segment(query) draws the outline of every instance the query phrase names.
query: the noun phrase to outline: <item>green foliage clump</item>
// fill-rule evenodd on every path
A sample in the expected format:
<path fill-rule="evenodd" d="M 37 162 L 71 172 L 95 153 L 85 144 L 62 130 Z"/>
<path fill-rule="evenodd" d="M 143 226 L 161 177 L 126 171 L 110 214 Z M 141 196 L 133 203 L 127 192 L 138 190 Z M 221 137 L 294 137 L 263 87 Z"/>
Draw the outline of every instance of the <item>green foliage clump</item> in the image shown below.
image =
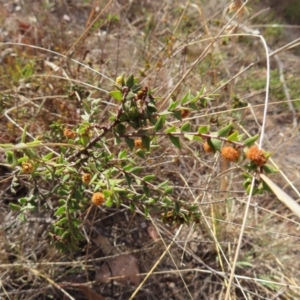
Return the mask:
<path fill-rule="evenodd" d="M 195 96 L 190 91 L 175 101 L 171 101 L 165 110 L 158 111 L 156 98 L 149 87 L 140 85 L 138 79 L 133 76 L 122 75 L 117 78 L 113 90 L 108 94 L 118 103 L 117 107 L 104 122 L 99 122 L 97 117 L 99 113 L 101 99 L 82 99 L 83 111 L 80 123 L 71 129 L 58 122 L 54 122 L 42 138 L 26 143 L 26 129 L 20 144 L 14 145 L 0 145 L 5 150 L 7 161 L 12 167 L 19 169 L 19 173 L 28 176 L 31 188 L 28 196 L 19 199 L 19 203 L 10 205 L 12 209 L 19 211 L 21 219 L 26 220 L 26 210 L 53 210 L 53 223 L 49 232 L 52 242 L 60 249 L 66 251 L 74 251 L 83 237 L 81 227 L 93 206 L 119 207 L 125 205 L 133 212 L 142 211 L 146 217 L 150 214 L 158 217 L 165 223 L 176 225 L 201 221 L 200 207 L 196 204 L 174 196 L 174 187 L 168 180 L 160 181 L 155 174 L 147 171 L 143 164 L 158 147 L 157 136 L 163 136 L 180 151 L 182 147 L 182 140 L 208 145 L 205 151 L 209 148 L 211 153 L 221 153 L 223 159 L 236 163 L 243 162 L 247 157 L 251 161 L 243 166 L 245 191 L 249 193 L 253 171 L 274 171 L 266 163 L 269 155 L 261 150 L 255 152 L 251 147 L 259 136 L 246 139 L 239 133 L 234 123 L 218 120 L 213 128 L 208 125 L 196 126 L 188 117 L 193 113 L 198 113 L 214 99 L 214 95 L 205 94 L 204 86 Z M 253 193 L 262 193 L 266 186 L 258 182 Z M 40 187 L 43 181 L 46 190 Z M 252 156 L 246 154 L 251 149 Z M 46 150 L 36 151 L 41 148 Z"/>

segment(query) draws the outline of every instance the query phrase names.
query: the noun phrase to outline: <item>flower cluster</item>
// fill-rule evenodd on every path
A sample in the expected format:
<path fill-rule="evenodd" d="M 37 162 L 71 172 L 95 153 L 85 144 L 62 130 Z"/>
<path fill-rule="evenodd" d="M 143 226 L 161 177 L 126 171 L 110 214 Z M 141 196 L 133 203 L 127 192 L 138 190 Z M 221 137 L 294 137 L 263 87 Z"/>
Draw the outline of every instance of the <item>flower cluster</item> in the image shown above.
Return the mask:
<path fill-rule="evenodd" d="M 75 132 L 68 128 L 65 128 L 63 134 L 64 136 L 70 139 L 74 139 L 76 136 L 76 132 Z"/>
<path fill-rule="evenodd" d="M 227 146 L 229 147 L 224 147 L 221 149 L 221 153 L 222 157 L 228 161 L 232 162 L 237 160 L 239 158 L 240 154 L 239 150 L 236 149 L 232 147 Z"/>
<path fill-rule="evenodd" d="M 22 169 L 23 173 L 29 174 L 33 172 L 34 166 L 31 162 L 23 162 L 22 165 Z"/>
<path fill-rule="evenodd" d="M 267 161 L 267 159 L 263 150 L 259 149 L 257 146 L 253 146 L 251 147 L 250 147 L 246 154 L 246 157 L 252 161 L 258 165 L 256 166 L 263 166 Z"/>
<path fill-rule="evenodd" d="M 134 143 L 135 147 L 135 148 L 143 150 L 145 149 L 145 147 L 142 141 L 142 139 L 135 139 Z"/>
<path fill-rule="evenodd" d="M 86 185 L 88 185 L 90 183 L 91 179 L 91 174 L 87 173 L 83 173 L 81 179 L 82 177 L 82 182 Z"/>
<path fill-rule="evenodd" d="M 98 206 L 102 205 L 104 203 L 105 199 L 104 195 L 100 192 L 97 192 L 93 194 L 92 198 L 91 202 L 92 200 L 92 203 Z"/>

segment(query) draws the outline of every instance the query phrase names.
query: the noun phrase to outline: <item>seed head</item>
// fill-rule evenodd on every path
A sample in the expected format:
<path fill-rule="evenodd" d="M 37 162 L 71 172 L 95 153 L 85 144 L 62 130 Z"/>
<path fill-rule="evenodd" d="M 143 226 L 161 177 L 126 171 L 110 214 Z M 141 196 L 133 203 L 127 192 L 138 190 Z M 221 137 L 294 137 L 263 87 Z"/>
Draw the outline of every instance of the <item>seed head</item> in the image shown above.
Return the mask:
<path fill-rule="evenodd" d="M 232 162 L 237 160 L 239 158 L 240 154 L 240 152 L 236 149 L 232 147 L 228 146 L 229 147 L 224 147 L 221 149 L 221 153 L 222 157 L 228 161 Z"/>
<path fill-rule="evenodd" d="M 31 162 L 23 162 L 22 165 L 22 169 L 23 173 L 29 174 L 33 172 L 34 166 Z"/>
<path fill-rule="evenodd" d="M 76 136 L 76 132 L 75 132 L 68 128 L 65 128 L 63 133 L 65 137 L 69 138 L 70 139 L 74 139 Z"/>
<path fill-rule="evenodd" d="M 263 166 L 267 161 L 267 157 L 266 159 L 264 151 L 260 149 L 256 146 L 251 146 L 253 147 L 250 147 L 246 154 L 246 157 L 257 164 L 257 166 Z"/>
<path fill-rule="evenodd" d="M 190 111 L 186 109 L 180 109 L 181 118 L 183 119 L 184 118 L 188 117 L 190 113 Z"/>
<path fill-rule="evenodd" d="M 104 203 L 105 199 L 104 195 L 100 192 L 97 192 L 93 194 L 92 198 L 91 202 L 92 200 L 92 203 L 98 206 L 102 205 Z"/>
<path fill-rule="evenodd" d="M 88 185 L 90 183 L 91 179 L 91 174 L 87 173 L 83 173 L 85 174 L 82 174 L 82 182 L 86 185 Z"/>
<path fill-rule="evenodd" d="M 145 147 L 142 141 L 142 139 L 135 139 L 134 143 L 135 147 L 135 148 L 143 150 L 145 149 Z"/>
<path fill-rule="evenodd" d="M 122 86 L 123 76 L 118 76 L 116 79 L 116 84 L 120 85 L 121 86 Z"/>

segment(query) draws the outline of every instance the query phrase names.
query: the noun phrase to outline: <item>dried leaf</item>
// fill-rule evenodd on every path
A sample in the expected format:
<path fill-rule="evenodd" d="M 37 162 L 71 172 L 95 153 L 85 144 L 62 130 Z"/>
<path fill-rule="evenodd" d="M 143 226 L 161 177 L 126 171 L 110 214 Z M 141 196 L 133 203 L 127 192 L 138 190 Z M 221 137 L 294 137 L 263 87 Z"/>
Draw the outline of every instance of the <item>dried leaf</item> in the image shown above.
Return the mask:
<path fill-rule="evenodd" d="M 31 24 L 23 22 L 19 20 L 17 20 L 19 27 L 19 32 L 23 35 L 27 33 L 31 28 L 32 30 L 32 28 Z"/>
<path fill-rule="evenodd" d="M 107 260 L 101 267 L 96 270 L 96 281 L 100 283 L 109 282 L 107 281 L 114 280 L 122 283 L 127 282 L 137 286 L 140 282 L 140 277 L 136 275 L 139 274 L 139 269 L 137 261 L 134 256 L 127 254 L 129 255 L 121 255 Z"/>
<path fill-rule="evenodd" d="M 93 239 L 94 243 L 101 249 L 105 256 L 106 255 L 116 254 L 118 253 L 114 253 L 114 247 L 112 246 L 107 238 L 99 234 L 98 235 L 97 237 Z"/>
<path fill-rule="evenodd" d="M 102 296 L 98 294 L 92 290 L 87 286 L 79 286 L 79 288 L 82 292 L 86 296 L 88 300 L 104 300 L 107 299 Z"/>
<path fill-rule="evenodd" d="M 161 240 L 160 239 L 160 237 L 155 227 L 151 224 L 150 224 L 147 229 L 147 231 L 150 237 L 155 241 Z"/>
<path fill-rule="evenodd" d="M 265 175 L 264 174 L 260 174 L 261 179 L 265 182 L 277 197 L 280 201 L 286 205 L 292 212 L 300 218 L 300 205 L 293 199 L 287 194 L 270 179 Z"/>
<path fill-rule="evenodd" d="M 244 6 L 243 8 L 244 2 L 241 0 L 233 0 L 231 4 L 229 5 L 228 10 L 229 13 L 233 12 L 237 12 L 240 8 L 239 15 L 242 15 L 244 13 L 249 14 L 248 9 Z"/>

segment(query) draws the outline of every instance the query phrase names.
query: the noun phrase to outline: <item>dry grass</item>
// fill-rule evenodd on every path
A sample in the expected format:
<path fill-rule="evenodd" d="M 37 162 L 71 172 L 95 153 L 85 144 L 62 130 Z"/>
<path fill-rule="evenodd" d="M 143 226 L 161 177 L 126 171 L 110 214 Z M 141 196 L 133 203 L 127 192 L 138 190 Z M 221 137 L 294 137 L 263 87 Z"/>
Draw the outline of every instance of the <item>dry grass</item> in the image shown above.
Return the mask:
<path fill-rule="evenodd" d="M 259 32 L 254 32 L 256 7 L 240 15 L 234 9 L 227 15 L 226 6 L 202 1 L 144 1 L 142 6 L 139 2 L 119 1 L 69 1 L 45 2 L 43 7 L 38 0 L 30 4 L 21 2 L 20 10 L 12 5 L 2 4 L 0 8 L 6 20 L 1 35 L 0 96 L 1 130 L 0 143 L 18 143 L 27 123 L 27 139 L 44 134 L 52 122 L 60 122 L 70 127 L 80 122 L 83 98 L 102 98 L 99 123 L 104 124 L 111 110 L 115 110 L 115 104 L 107 94 L 119 73 L 140 74 L 141 82 L 155 90 L 158 105 L 162 111 L 168 104 L 168 100 L 180 98 L 189 90 L 197 92 L 204 84 L 207 94 L 215 94 L 214 100 L 199 113 L 190 114 L 186 119 L 197 125 L 234 122 L 241 133 L 251 136 L 262 131 L 262 124 L 266 123 L 261 142 L 265 150 L 274 152 L 272 158 L 282 173 L 271 178 L 297 200 L 300 186 L 298 153 L 299 135 L 298 115 L 300 92 L 298 87 L 300 58 L 287 49 L 268 57 Z M 157 137 L 156 142 L 160 147 L 152 153 L 151 159 L 140 162 L 148 172 L 156 174 L 159 183 L 167 179 L 175 186 L 174 195 L 180 199 L 198 204 L 202 212 L 201 223 L 181 226 L 166 226 L 159 221 L 159 212 L 146 218 L 138 211 L 133 215 L 125 204 L 122 208 L 92 209 L 82 229 L 86 239 L 72 257 L 59 252 L 49 244 L 48 228 L 53 221 L 52 213 L 41 209 L 27 214 L 28 221 L 24 223 L 9 208 L 9 204 L 24 196 L 31 187 L 25 176 L 7 167 L 1 157 L 0 248 L 0 299 L 229 299 L 296 299 L 300 298 L 299 231 L 299 220 L 272 194 L 247 197 L 242 184 L 241 165 L 224 163 L 219 154 L 203 153 L 201 144 L 182 139 L 182 151 L 167 143 L 163 137 Z M 115 279 L 105 282 L 100 280 L 103 261 L 121 254 L 138 261 L 139 279 L 123 280 L 119 278 L 123 273 L 108 273 Z M 264 112 L 267 74 L 271 79 L 266 116 Z M 275 52 L 280 46 L 272 36 L 269 53 Z M 232 101 L 241 101 L 248 105 L 232 110 Z M 40 182 L 40 190 L 47 191 L 47 182 Z M 128 264 L 126 268 L 137 270 L 135 265 Z M 270 58 L 270 68 L 266 63 Z"/>

